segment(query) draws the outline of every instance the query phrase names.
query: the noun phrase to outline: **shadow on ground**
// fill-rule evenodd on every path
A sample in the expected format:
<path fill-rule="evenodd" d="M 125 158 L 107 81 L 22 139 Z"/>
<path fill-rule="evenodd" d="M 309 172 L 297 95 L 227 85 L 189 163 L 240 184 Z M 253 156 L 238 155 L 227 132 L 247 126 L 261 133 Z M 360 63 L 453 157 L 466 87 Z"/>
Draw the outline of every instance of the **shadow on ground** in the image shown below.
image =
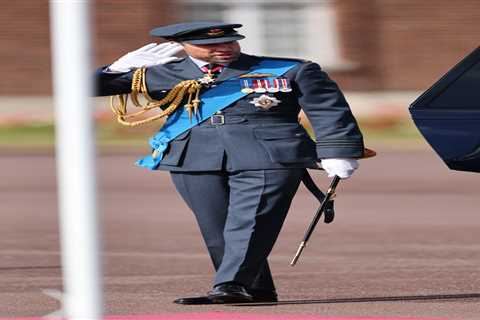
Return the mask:
<path fill-rule="evenodd" d="M 275 302 L 255 303 L 232 304 L 232 306 L 250 307 L 255 306 L 289 305 L 292 304 L 319 304 L 342 303 L 350 303 L 373 302 L 381 302 L 404 301 L 421 301 L 444 300 L 452 300 L 475 299 L 480 299 L 480 293 L 469 293 L 467 294 L 450 294 L 428 295 L 397 296 L 383 297 L 369 297 L 347 298 L 334 298 L 330 299 L 308 300 L 288 300 Z"/>

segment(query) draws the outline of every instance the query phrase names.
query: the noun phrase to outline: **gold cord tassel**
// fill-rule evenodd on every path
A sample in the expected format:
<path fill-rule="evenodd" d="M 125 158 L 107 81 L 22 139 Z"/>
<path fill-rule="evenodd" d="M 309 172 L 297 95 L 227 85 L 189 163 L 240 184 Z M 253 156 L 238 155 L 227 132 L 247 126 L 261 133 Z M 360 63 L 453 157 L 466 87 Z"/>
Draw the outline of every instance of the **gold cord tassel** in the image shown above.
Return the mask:
<path fill-rule="evenodd" d="M 201 102 L 199 98 L 199 97 L 201 86 L 200 84 L 197 84 L 195 95 L 195 99 L 192 102 L 194 110 L 195 115 L 197 115 L 200 102 Z"/>
<path fill-rule="evenodd" d="M 189 94 L 188 100 L 185 106 L 189 115 L 190 121 L 192 118 L 192 111 L 197 114 L 200 101 L 199 96 L 202 85 L 197 80 L 186 80 L 179 83 L 172 89 L 168 93 L 162 100 L 155 100 L 150 97 L 146 85 L 145 74 L 146 68 L 140 68 L 134 72 L 132 80 L 130 99 L 134 105 L 143 110 L 127 115 L 128 94 L 112 96 L 110 100 L 110 106 L 112 110 L 117 117 L 117 121 L 123 125 L 132 127 L 152 122 L 159 119 L 167 117 L 177 110 L 178 106 L 181 105 L 187 93 Z M 131 120 L 157 107 L 162 110 L 159 114 L 140 120 Z M 139 99 L 139 95 L 142 95 L 147 102 L 143 106 Z M 115 104 L 116 96 L 118 99 L 118 104 Z M 195 93 L 195 100 L 191 99 Z"/>

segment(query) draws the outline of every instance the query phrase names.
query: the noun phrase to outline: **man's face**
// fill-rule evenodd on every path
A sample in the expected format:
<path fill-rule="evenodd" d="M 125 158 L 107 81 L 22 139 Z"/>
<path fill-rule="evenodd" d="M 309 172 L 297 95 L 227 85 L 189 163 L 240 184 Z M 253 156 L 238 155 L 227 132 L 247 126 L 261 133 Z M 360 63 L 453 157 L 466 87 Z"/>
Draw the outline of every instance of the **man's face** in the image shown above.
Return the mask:
<path fill-rule="evenodd" d="M 240 54 L 240 47 L 238 41 L 215 44 L 196 45 L 185 43 L 181 43 L 185 51 L 189 56 L 212 63 L 221 64 L 227 64 L 237 60 Z"/>

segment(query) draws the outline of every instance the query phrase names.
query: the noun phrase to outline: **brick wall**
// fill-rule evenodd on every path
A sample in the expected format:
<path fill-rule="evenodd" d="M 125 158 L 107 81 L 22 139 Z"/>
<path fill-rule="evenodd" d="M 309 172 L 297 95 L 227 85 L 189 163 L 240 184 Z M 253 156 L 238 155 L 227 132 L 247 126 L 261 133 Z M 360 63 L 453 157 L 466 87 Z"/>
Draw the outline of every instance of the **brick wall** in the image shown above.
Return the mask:
<path fill-rule="evenodd" d="M 337 80 L 343 89 L 352 90 L 423 90 L 465 55 L 479 45 L 480 23 L 480 1 L 476 0 L 337 0 L 336 4 L 342 45 L 342 53 L 347 60 L 354 62 L 355 66 L 352 70 L 332 73 L 332 77 Z M 0 66 L 4 74 L 0 81 L 0 95 L 51 95 L 49 27 L 48 0 L 17 0 L 11 1 L 0 10 Z M 113 61 L 122 54 L 154 40 L 147 33 L 154 26 L 178 21 L 182 14 L 173 0 L 96 0 L 93 13 L 94 31 L 95 65 L 102 65 Z"/>
<path fill-rule="evenodd" d="M 468 53 L 480 45 L 479 37 L 480 31 L 480 0 L 461 0 L 457 1 L 439 0 L 339 0 L 337 5 L 342 41 L 345 57 L 357 64 L 357 69 L 333 75 L 343 87 L 360 90 L 412 90 L 425 89 Z"/>
<path fill-rule="evenodd" d="M 48 0 L 40 0 L 36 1 L 26 0 L 17 0 L 15 1 L 8 1 L 7 5 L 2 6 L 0 13 L 0 67 L 2 71 L 2 76 L 0 79 L 0 95 L 35 94 L 45 94 L 51 92 L 50 73 L 50 62 L 48 4 Z"/>
<path fill-rule="evenodd" d="M 0 34 L 0 67 L 3 71 L 3 76 L 0 80 L 0 95 L 50 95 L 52 91 L 49 28 L 49 15 L 48 0 L 15 0 L 0 9 L 0 24 L 2 24 Z M 122 54 L 154 40 L 147 34 L 153 26 L 173 21 L 178 11 L 172 10 L 171 1 L 163 0 L 96 0 L 94 4 L 92 15 L 94 26 L 94 43 L 95 65 L 105 64 L 113 61 Z"/>
<path fill-rule="evenodd" d="M 156 26 L 175 22 L 179 10 L 175 10 L 170 1 L 162 0 L 97 0 L 95 3 L 96 32 L 95 30 L 96 39 L 95 43 L 96 63 L 99 65 L 110 63 L 123 54 L 135 49 L 150 42 L 158 41 L 161 39 L 149 37 L 149 31 Z"/>
<path fill-rule="evenodd" d="M 330 72 L 331 76 L 345 89 L 350 89 L 373 90 L 377 88 L 381 85 L 379 78 L 381 75 L 381 70 L 378 66 L 378 62 L 382 57 L 382 52 L 379 51 L 379 45 L 377 37 L 375 35 L 379 29 L 379 23 L 374 1 L 368 0 L 341 0 L 336 2 L 338 28 L 340 33 L 341 53 L 345 59 L 354 65 L 352 70 L 341 72 Z"/>
<path fill-rule="evenodd" d="M 431 83 L 431 79 L 437 79 L 460 59 L 479 45 L 480 25 L 480 2 L 476 0 L 451 1 L 447 0 L 429 0 L 417 1 L 413 0 L 395 1 L 382 1 L 378 8 L 382 23 L 379 27 L 382 31 L 378 42 L 381 44 L 380 49 L 385 57 L 383 79 L 386 88 L 408 89 L 427 86 Z"/>

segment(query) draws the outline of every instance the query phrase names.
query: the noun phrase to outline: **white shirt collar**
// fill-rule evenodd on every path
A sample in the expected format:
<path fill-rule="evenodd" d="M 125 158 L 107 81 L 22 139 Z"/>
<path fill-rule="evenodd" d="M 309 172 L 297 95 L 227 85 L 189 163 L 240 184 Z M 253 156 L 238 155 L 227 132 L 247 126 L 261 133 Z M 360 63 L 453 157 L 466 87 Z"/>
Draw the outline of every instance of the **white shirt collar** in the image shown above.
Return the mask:
<path fill-rule="evenodd" d="M 188 57 L 196 64 L 194 65 L 197 65 L 201 70 L 201 68 L 210 64 L 209 62 L 195 58 L 191 56 Z M 228 64 L 222 64 L 225 68 Z"/>

